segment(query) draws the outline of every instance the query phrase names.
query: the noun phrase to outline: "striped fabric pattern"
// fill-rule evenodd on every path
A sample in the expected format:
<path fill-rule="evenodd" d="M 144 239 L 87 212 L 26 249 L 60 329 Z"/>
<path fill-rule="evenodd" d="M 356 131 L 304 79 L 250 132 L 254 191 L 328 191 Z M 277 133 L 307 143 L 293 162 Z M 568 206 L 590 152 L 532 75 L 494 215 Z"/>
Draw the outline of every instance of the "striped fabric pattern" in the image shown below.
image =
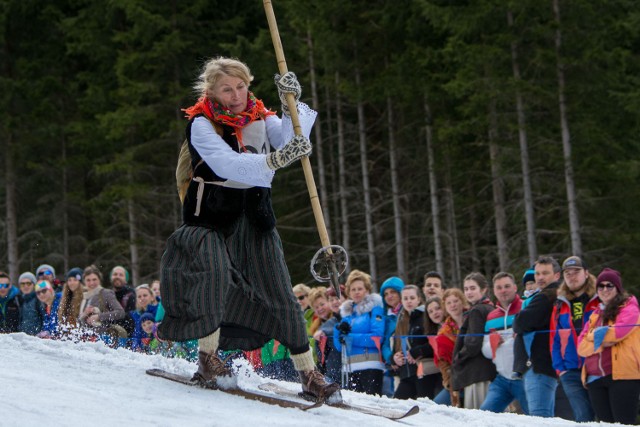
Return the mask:
<path fill-rule="evenodd" d="M 280 237 L 275 229 L 268 232 L 259 232 L 243 214 L 234 225 L 234 231 L 226 237 L 220 232 L 208 228 L 183 225 L 170 236 L 161 263 L 161 289 L 166 316 L 159 328 L 161 337 L 176 341 L 182 341 L 201 338 L 210 334 L 223 324 L 248 329 L 270 339 L 274 338 L 290 349 L 308 350 L 308 339 L 302 311 L 293 293 L 289 274 L 285 261 Z M 237 349 L 250 350 L 247 340 L 224 339 L 224 328 L 221 346 L 225 349 Z"/>

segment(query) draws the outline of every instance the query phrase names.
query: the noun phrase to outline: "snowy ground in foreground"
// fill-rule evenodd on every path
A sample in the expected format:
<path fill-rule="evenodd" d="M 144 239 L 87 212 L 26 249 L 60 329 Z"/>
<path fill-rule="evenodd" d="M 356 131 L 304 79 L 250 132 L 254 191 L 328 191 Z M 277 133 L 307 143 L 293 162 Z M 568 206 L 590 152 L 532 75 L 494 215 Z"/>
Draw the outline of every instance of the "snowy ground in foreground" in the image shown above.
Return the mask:
<path fill-rule="evenodd" d="M 0 335 L 0 357 L 3 361 L 0 376 L 0 400 L 3 404 L 0 413 L 0 426 L 129 426 L 262 426 L 266 425 L 299 427 L 316 426 L 332 426 L 367 427 L 408 425 L 415 426 L 471 426 L 512 427 L 567 426 L 576 424 L 560 419 L 547 419 L 510 414 L 500 414 L 439 406 L 426 399 L 417 400 L 421 412 L 417 415 L 398 422 L 324 406 L 305 413 L 296 409 L 287 409 L 247 400 L 219 392 L 189 387 L 144 374 L 146 369 L 159 368 L 181 374 L 191 375 L 197 366 L 187 361 L 140 354 L 123 349 L 113 350 L 99 343 L 73 343 L 38 339 L 22 334 Z M 343 399 L 362 404 L 395 408 L 407 408 L 416 402 L 373 397 L 343 390 Z M 240 366 L 239 383 L 243 388 L 256 389 L 259 384 L 266 381 L 254 373 L 246 366 Z M 297 390 L 298 386 L 288 383 L 281 383 Z M 595 426 L 599 423 L 585 423 L 580 426 Z"/>

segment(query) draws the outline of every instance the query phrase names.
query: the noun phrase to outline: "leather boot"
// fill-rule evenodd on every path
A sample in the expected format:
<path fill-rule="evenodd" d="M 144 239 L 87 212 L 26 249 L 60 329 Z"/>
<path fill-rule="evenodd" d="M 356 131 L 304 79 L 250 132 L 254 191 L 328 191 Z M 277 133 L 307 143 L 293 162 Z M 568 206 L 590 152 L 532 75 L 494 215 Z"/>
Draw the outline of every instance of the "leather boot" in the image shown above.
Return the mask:
<path fill-rule="evenodd" d="M 313 397 L 319 401 L 329 401 L 332 403 L 336 403 L 342 400 L 340 392 L 339 394 L 340 385 L 336 383 L 328 383 L 325 379 L 324 375 L 317 370 L 313 370 L 304 372 L 299 370 L 299 374 L 302 386 L 303 392 Z"/>
<path fill-rule="evenodd" d="M 193 375 L 192 380 L 198 381 L 203 387 L 218 389 L 225 389 L 236 388 L 237 384 L 237 379 L 229 367 L 226 366 L 225 362 L 218 357 L 215 353 L 207 353 L 199 350 L 198 357 L 198 371 Z"/>

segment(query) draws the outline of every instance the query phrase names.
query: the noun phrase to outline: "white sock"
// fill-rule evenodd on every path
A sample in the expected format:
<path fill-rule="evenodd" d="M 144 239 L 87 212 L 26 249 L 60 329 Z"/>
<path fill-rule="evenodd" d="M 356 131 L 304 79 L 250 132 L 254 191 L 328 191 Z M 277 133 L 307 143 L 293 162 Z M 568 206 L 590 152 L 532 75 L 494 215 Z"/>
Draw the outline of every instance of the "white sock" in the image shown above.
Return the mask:
<path fill-rule="evenodd" d="M 301 371 L 306 372 L 311 371 L 315 369 L 315 364 L 313 358 L 312 350 L 310 348 L 307 352 L 295 355 L 292 354 L 291 356 L 294 366 L 297 371 Z"/>
<path fill-rule="evenodd" d="M 220 329 L 218 329 L 210 335 L 205 337 L 198 340 L 199 350 L 208 353 L 215 353 L 218 349 L 220 333 Z"/>

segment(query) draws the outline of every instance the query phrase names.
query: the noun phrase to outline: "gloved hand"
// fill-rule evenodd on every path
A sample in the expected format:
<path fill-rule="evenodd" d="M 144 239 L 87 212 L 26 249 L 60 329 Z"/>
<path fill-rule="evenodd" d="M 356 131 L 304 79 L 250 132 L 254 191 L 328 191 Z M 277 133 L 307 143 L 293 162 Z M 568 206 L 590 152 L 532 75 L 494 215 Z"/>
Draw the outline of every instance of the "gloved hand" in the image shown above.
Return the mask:
<path fill-rule="evenodd" d="M 351 325 L 347 322 L 341 322 L 337 327 L 337 329 L 339 333 L 339 342 L 343 345 L 347 344 L 346 343 L 345 337 L 350 333 L 351 329 Z"/>
<path fill-rule="evenodd" d="M 304 156 L 311 154 L 312 148 L 311 144 L 308 138 L 307 138 L 302 135 L 295 135 L 285 147 L 270 153 L 266 157 L 267 166 L 271 169 L 274 170 L 285 167 Z"/>
<path fill-rule="evenodd" d="M 274 79 L 276 85 L 278 89 L 278 94 L 281 101 L 283 114 L 290 115 L 288 104 L 286 98 L 286 94 L 291 93 L 293 94 L 296 102 L 297 103 L 301 95 L 301 87 L 298 81 L 296 76 L 293 72 L 289 71 L 283 75 L 275 74 Z"/>
<path fill-rule="evenodd" d="M 341 335 L 346 335 L 350 333 L 351 331 L 351 325 L 347 322 L 341 322 L 338 326 L 337 328 Z"/>

